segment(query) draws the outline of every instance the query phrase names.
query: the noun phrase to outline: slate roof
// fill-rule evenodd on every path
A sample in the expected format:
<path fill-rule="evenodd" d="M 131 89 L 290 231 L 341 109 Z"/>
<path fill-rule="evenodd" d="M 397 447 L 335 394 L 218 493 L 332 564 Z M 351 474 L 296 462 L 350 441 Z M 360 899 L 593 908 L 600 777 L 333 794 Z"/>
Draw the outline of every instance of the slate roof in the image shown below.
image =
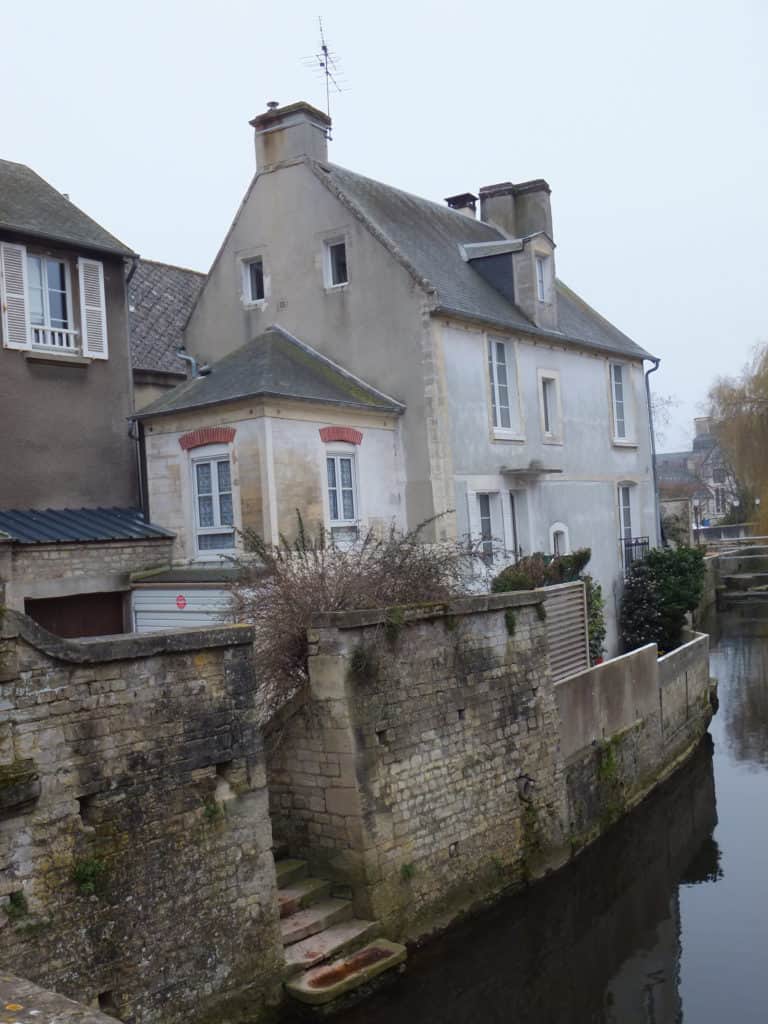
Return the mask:
<path fill-rule="evenodd" d="M 141 540 L 173 537 L 174 533 L 144 521 L 139 510 L 120 508 L 74 509 L 50 509 L 0 510 L 0 530 L 16 542 L 24 544 L 67 542 L 84 542 L 126 540 Z"/>
<path fill-rule="evenodd" d="M 561 282 L 557 282 L 560 332 L 545 331 L 535 326 L 518 308 L 495 289 L 461 256 L 460 245 L 506 241 L 504 235 L 492 226 L 444 206 L 365 177 L 338 166 L 314 161 L 309 164 L 320 181 L 366 223 L 369 228 L 426 289 L 433 292 L 437 310 L 468 317 L 501 327 L 523 329 L 532 333 L 561 336 L 589 347 L 640 359 L 653 357 L 610 323 Z"/>
<path fill-rule="evenodd" d="M 26 165 L 0 159 L 0 228 L 121 256 L 133 256 L 133 251 L 102 227 Z"/>
<path fill-rule="evenodd" d="M 275 324 L 262 334 L 212 365 L 208 374 L 189 380 L 173 389 L 136 415 L 137 419 L 215 405 L 240 399 L 258 397 L 291 398 L 384 412 L 402 413 L 404 406 L 351 374 Z"/>
<path fill-rule="evenodd" d="M 192 307 L 205 281 L 206 275 L 192 270 L 154 261 L 140 260 L 129 285 L 129 312 L 131 353 L 133 369 L 175 373 L 185 377 L 186 365 L 175 353 L 183 344 L 183 330 Z"/>

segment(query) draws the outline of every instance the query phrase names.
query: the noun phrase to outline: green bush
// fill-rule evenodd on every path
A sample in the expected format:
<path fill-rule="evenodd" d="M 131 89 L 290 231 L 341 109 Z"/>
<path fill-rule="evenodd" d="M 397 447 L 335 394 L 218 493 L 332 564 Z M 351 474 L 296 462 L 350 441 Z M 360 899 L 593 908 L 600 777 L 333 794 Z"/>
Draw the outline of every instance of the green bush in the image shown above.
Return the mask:
<path fill-rule="evenodd" d="M 625 649 L 632 650 L 651 642 L 656 642 L 660 653 L 667 653 L 680 645 L 687 612 L 693 611 L 701 600 L 705 572 L 703 551 L 697 548 L 681 547 L 675 549 L 654 549 L 641 561 L 632 566 L 625 584 L 620 613 L 620 630 Z"/>
<path fill-rule="evenodd" d="M 593 579 L 589 573 L 582 573 L 582 579 L 585 585 L 587 610 L 590 664 L 594 665 L 601 660 L 604 652 L 604 644 L 606 633 L 604 614 L 605 600 L 603 596 L 601 584 Z"/>

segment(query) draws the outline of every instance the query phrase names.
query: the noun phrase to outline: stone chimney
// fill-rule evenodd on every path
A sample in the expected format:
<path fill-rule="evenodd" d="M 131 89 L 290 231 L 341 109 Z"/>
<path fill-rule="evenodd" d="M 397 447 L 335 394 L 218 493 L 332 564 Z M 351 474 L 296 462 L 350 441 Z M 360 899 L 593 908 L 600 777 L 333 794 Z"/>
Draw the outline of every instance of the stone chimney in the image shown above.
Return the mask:
<path fill-rule="evenodd" d="M 480 188 L 481 220 L 496 227 L 510 238 L 520 238 L 540 232 L 545 232 L 551 239 L 553 235 L 549 185 L 542 179 L 515 184 L 510 181 Z"/>
<path fill-rule="evenodd" d="M 255 129 L 255 143 L 257 170 L 262 170 L 285 161 L 307 157 L 323 162 L 328 160 L 327 141 L 331 126 L 331 119 L 321 111 L 302 101 L 282 107 L 271 101 L 266 112 L 255 117 L 250 123 Z"/>
<path fill-rule="evenodd" d="M 464 193 L 445 198 L 445 201 L 450 208 L 467 216 L 472 219 L 476 219 L 476 211 L 477 197 L 470 193 Z"/>

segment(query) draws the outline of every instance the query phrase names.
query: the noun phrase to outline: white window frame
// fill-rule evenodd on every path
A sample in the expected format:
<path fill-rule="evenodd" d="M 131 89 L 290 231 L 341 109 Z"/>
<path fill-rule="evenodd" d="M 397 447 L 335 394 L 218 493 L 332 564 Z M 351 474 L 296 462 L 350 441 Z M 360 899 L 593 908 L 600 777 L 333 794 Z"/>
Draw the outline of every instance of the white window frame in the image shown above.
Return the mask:
<path fill-rule="evenodd" d="M 550 444 L 562 444 L 563 436 L 563 423 L 560 378 L 560 374 L 558 370 L 539 369 L 537 373 L 540 416 L 540 424 L 543 442 Z M 553 391 L 551 404 L 547 399 L 547 392 Z M 552 384 L 553 388 L 547 389 L 548 382 Z"/>
<path fill-rule="evenodd" d="M 490 404 L 490 422 L 493 439 L 524 441 L 523 414 L 519 381 L 518 348 L 516 341 L 493 335 L 487 333 L 484 337 L 484 350 L 485 372 Z M 501 426 L 502 408 L 500 400 L 500 386 L 498 378 L 498 354 L 496 345 L 503 344 L 505 356 L 507 403 L 510 421 L 510 427 Z M 510 369 L 514 378 L 510 388 Z"/>
<path fill-rule="evenodd" d="M 535 253 L 534 258 L 535 264 L 534 268 L 535 272 L 536 288 L 537 298 L 540 303 L 547 303 L 549 296 L 549 263 L 550 257 L 542 253 Z"/>
<path fill-rule="evenodd" d="M 346 288 L 348 286 L 350 277 L 349 272 L 349 246 L 346 236 L 340 235 L 323 240 L 323 269 L 325 286 L 327 290 L 337 290 Z M 346 280 L 337 282 L 333 281 L 333 263 L 331 249 L 339 245 L 343 245 L 345 249 Z"/>
<path fill-rule="evenodd" d="M 264 255 L 255 253 L 241 258 L 242 303 L 246 307 L 259 308 L 265 305 L 269 291 L 269 279 L 267 275 Z M 252 297 L 251 284 L 251 264 L 261 262 L 264 295 L 260 299 Z"/>
<path fill-rule="evenodd" d="M 626 362 L 615 360 L 608 363 L 612 439 L 614 445 L 636 447 L 635 432 L 635 410 L 632 366 Z M 621 368 L 622 396 L 621 404 L 623 416 L 624 434 L 619 433 L 619 420 L 615 373 L 616 368 Z"/>
<path fill-rule="evenodd" d="M 331 447 L 324 451 L 323 473 L 325 498 L 327 510 L 329 529 L 358 527 L 360 522 L 359 485 L 359 477 L 356 451 L 339 447 Z M 351 462 L 353 518 L 344 518 L 340 484 L 341 480 L 339 459 L 347 459 Z M 328 460 L 334 460 L 337 497 L 337 509 L 343 517 L 334 519 L 332 516 L 331 489 L 328 477 Z"/>
<path fill-rule="evenodd" d="M 236 550 L 236 513 L 235 490 L 232 453 L 228 445 L 208 445 L 191 451 L 190 462 L 192 506 L 192 520 L 194 535 L 194 550 L 196 560 L 220 560 L 226 557 L 232 557 Z M 220 495 L 218 488 L 218 470 L 212 468 L 211 474 L 214 518 L 214 526 L 204 527 L 200 524 L 197 476 L 197 467 L 202 464 L 210 463 L 212 466 L 224 461 L 228 462 L 230 474 L 230 493 L 232 500 L 232 525 L 221 524 Z M 199 536 L 225 534 L 232 536 L 232 545 L 220 548 L 204 549 L 199 546 Z"/>
<path fill-rule="evenodd" d="M 569 532 L 567 525 L 561 522 L 556 522 L 549 527 L 549 542 L 550 550 L 553 555 L 560 555 L 569 554 L 571 551 Z M 558 551 L 556 549 L 556 545 L 555 538 L 558 534 L 564 536 L 563 549 Z"/>

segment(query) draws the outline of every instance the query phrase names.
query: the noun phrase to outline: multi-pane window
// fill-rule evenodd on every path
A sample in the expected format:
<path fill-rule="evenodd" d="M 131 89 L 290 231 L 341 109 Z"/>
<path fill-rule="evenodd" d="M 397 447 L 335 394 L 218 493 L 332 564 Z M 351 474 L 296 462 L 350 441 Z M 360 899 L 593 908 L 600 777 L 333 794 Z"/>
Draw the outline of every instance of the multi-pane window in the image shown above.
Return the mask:
<path fill-rule="evenodd" d="M 253 302 L 262 301 L 265 297 L 264 266 L 262 257 L 260 257 L 255 259 L 248 261 L 246 265 L 246 274 L 247 296 L 249 301 Z"/>
<path fill-rule="evenodd" d="M 547 286 L 547 257 L 541 256 L 536 256 L 535 261 L 536 277 L 537 297 L 539 302 L 543 302 L 546 300 Z"/>
<path fill-rule="evenodd" d="M 629 433 L 628 426 L 626 367 L 622 364 L 615 363 L 610 365 L 613 412 L 614 434 L 617 439 L 626 439 Z"/>
<path fill-rule="evenodd" d="M 514 356 L 514 351 L 509 344 L 489 337 L 488 342 L 488 369 L 491 394 L 493 421 L 494 430 L 498 432 L 509 432 L 515 434 L 519 432 L 518 402 Z"/>
<path fill-rule="evenodd" d="M 326 243 L 326 268 L 327 284 L 330 286 L 338 286 L 348 283 L 348 273 L 346 251 L 346 245 L 344 241 L 334 241 Z"/>
<path fill-rule="evenodd" d="M 356 509 L 354 456 L 333 455 L 326 458 L 330 518 L 332 526 L 337 524 L 348 525 L 357 521 Z"/>
<path fill-rule="evenodd" d="M 618 489 L 619 515 L 621 535 L 624 540 L 632 540 L 631 496 L 631 487 L 626 485 L 620 485 Z"/>
<path fill-rule="evenodd" d="M 197 535 L 197 544 L 199 552 L 212 552 L 234 548 L 234 525 L 231 474 L 230 462 L 228 456 L 194 461 L 194 477 Z"/>
<path fill-rule="evenodd" d="M 71 331 L 71 304 L 68 283 L 67 267 L 63 261 L 49 257 L 27 254 L 27 282 L 29 306 L 29 320 L 32 332 L 32 344 L 45 346 L 68 347 L 63 332 Z"/>

